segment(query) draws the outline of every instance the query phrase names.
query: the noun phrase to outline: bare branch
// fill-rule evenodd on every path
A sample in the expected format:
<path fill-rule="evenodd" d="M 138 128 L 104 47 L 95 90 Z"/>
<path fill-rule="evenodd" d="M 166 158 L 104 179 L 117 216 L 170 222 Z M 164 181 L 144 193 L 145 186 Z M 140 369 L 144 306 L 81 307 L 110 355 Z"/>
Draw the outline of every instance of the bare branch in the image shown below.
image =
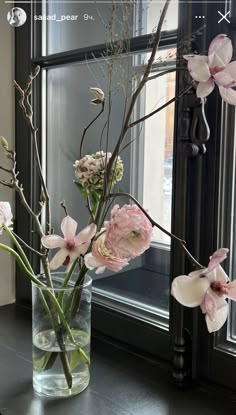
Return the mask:
<path fill-rule="evenodd" d="M 104 199 L 105 201 L 105 193 L 107 189 L 106 183 L 109 183 L 109 180 L 112 173 L 112 168 L 115 161 L 119 153 L 122 142 L 129 128 L 130 120 L 138 97 L 143 88 L 150 73 L 155 57 L 159 44 L 161 36 L 161 31 L 164 20 L 171 0 L 166 0 L 159 21 L 155 35 L 154 40 L 153 46 L 149 60 L 144 72 L 143 76 L 137 87 L 135 91 L 132 95 L 130 104 L 128 108 L 126 116 L 124 121 L 122 127 L 119 137 L 114 150 L 111 157 L 108 162 L 104 179 L 105 183 L 103 196 L 100 199 L 95 218 L 95 223 L 98 224 L 102 210 Z"/>
<path fill-rule="evenodd" d="M 87 203 L 86 207 L 87 207 L 92 220 L 94 223 L 95 219 L 94 214 L 93 215 L 90 199 L 88 194 L 87 197 Z"/>
<path fill-rule="evenodd" d="M 83 135 L 82 136 L 80 146 L 80 158 L 82 158 L 82 150 L 85 137 L 87 131 L 91 126 L 99 117 L 103 112 L 104 111 L 105 103 L 106 102 L 102 102 L 102 107 L 100 111 L 95 117 L 87 126 L 88 127 L 84 127 Z"/>
<path fill-rule="evenodd" d="M 27 249 L 31 251 L 35 254 L 41 257 L 44 255 L 30 246 L 22 239 L 13 231 L 12 232 L 15 237 L 20 243 L 22 245 Z"/>
<path fill-rule="evenodd" d="M 182 90 L 179 94 L 168 101 L 160 107 L 143 117 L 129 124 L 129 128 L 130 128 L 142 122 L 151 117 L 162 110 L 166 107 L 172 103 L 177 101 L 178 100 L 190 90 L 192 89 L 192 85 L 191 85 Z"/>
<path fill-rule="evenodd" d="M 8 182 L 4 180 L 0 180 L 0 184 L 6 187 L 13 188 L 13 184 L 10 182 Z"/>
<path fill-rule="evenodd" d="M 3 166 L 0 166 L 0 170 L 1 170 L 10 174 L 11 174 L 11 169 L 4 168 Z"/>
<path fill-rule="evenodd" d="M 12 150 L 8 150 L 7 148 L 8 157 L 12 162 L 12 167 L 11 169 L 7 169 L 9 174 L 11 174 L 11 180 L 8 182 L 4 180 L 0 180 L 0 184 L 9 187 L 13 189 L 18 193 L 22 203 L 26 210 L 32 218 L 34 221 L 36 225 L 37 231 L 41 238 L 44 234 L 42 227 L 39 221 L 38 217 L 34 212 L 28 203 L 26 199 L 24 194 L 24 190 L 22 184 L 19 183 L 18 177 L 19 173 L 16 169 L 16 153 Z"/>
<path fill-rule="evenodd" d="M 60 204 L 63 209 L 64 209 L 66 217 L 67 215 L 68 217 L 68 212 L 67 208 L 65 204 L 65 200 L 63 200 Z"/>
<path fill-rule="evenodd" d="M 160 72 L 157 73 L 157 74 L 150 76 L 146 79 L 146 83 L 147 82 L 151 80 L 156 79 L 167 74 L 178 71 L 179 70 L 188 71 L 187 67 L 173 67 L 175 68 L 171 68 L 167 70 Z"/>
<path fill-rule="evenodd" d="M 111 173 L 113 164 L 118 154 L 123 140 L 129 128 L 130 119 L 135 105 L 138 97 L 144 86 L 149 76 L 155 57 L 159 44 L 161 36 L 161 31 L 164 20 L 171 0 L 166 0 L 164 7 L 161 14 L 160 18 L 155 35 L 154 40 L 153 49 L 152 47 L 151 55 L 149 59 L 143 75 L 142 79 L 136 89 L 132 96 L 123 127 L 116 145 L 108 164 L 106 173 L 107 177 L 107 181 L 109 181 L 109 177 Z"/>
<path fill-rule="evenodd" d="M 27 122 L 30 128 L 31 134 L 33 139 L 34 151 L 38 172 L 40 179 L 41 184 L 45 195 L 46 202 L 46 233 L 51 234 L 51 216 L 50 201 L 49 194 L 47 188 L 46 183 L 43 176 L 41 162 L 40 160 L 37 139 L 37 135 L 38 129 L 34 126 L 33 121 L 33 112 L 31 104 L 29 100 L 32 93 L 32 87 L 33 81 L 38 75 L 40 71 L 40 67 L 38 65 L 33 72 L 29 75 L 27 81 L 26 86 L 23 90 L 20 86 L 15 80 L 14 85 L 19 93 L 20 97 L 19 104 L 22 111 L 23 115 Z"/>

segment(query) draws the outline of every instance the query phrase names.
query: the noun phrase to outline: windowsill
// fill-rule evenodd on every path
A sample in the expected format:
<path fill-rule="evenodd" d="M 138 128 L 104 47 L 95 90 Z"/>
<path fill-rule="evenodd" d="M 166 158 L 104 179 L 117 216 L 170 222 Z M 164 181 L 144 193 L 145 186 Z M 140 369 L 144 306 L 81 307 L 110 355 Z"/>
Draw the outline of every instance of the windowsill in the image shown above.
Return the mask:
<path fill-rule="evenodd" d="M 71 415 L 128 415 L 218 415 L 233 414 L 235 410 L 235 405 L 229 401 L 219 398 L 202 388 L 183 390 L 178 389 L 163 368 L 122 350 L 115 346 L 95 338 L 92 344 L 92 355 L 91 382 L 89 386 L 82 394 L 72 398 L 63 400 L 43 400 L 34 396 L 31 384 L 31 324 L 28 310 L 11 305 L 0 308 L 0 415 L 49 415 L 54 414 L 61 415 L 67 413 Z"/>

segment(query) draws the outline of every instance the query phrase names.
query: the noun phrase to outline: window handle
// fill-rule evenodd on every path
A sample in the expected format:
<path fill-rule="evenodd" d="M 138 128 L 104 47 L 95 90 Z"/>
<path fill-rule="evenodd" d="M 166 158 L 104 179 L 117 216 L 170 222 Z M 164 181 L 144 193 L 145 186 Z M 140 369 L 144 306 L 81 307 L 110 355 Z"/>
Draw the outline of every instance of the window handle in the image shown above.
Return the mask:
<path fill-rule="evenodd" d="M 206 148 L 205 143 L 209 140 L 210 136 L 210 130 L 205 111 L 206 98 L 201 98 L 196 100 L 192 109 L 192 115 L 189 130 L 188 138 L 188 142 L 184 146 L 184 151 L 187 157 L 195 157 L 198 155 L 206 153 Z"/>
<path fill-rule="evenodd" d="M 205 111 L 206 98 L 200 98 L 200 104 L 194 108 L 193 113 L 192 124 L 190 130 L 190 140 L 195 144 L 200 144 L 204 143 L 208 141 L 210 137 L 210 129 L 207 120 L 206 116 Z"/>

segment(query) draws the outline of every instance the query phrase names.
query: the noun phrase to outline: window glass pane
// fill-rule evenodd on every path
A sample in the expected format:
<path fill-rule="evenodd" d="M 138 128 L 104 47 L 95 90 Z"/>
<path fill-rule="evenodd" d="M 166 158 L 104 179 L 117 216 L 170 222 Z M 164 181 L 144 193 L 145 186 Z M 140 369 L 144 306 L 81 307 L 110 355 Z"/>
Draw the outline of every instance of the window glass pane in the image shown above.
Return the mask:
<path fill-rule="evenodd" d="M 172 186 L 173 148 L 174 120 L 174 102 L 152 117 L 146 120 L 145 125 L 144 155 L 143 184 L 143 204 L 149 211 L 152 217 L 156 218 L 161 225 L 170 232 L 171 228 L 171 208 Z M 146 87 L 145 102 L 145 114 L 148 114 L 166 103 L 174 97 L 175 93 L 175 72 L 171 72 L 149 82 Z M 155 227 L 153 234 L 153 241 L 170 244 L 170 238 Z M 153 71 L 152 76 L 158 75 L 161 71 Z"/>
<path fill-rule="evenodd" d="M 52 1 L 47 2 L 47 15 L 52 19 L 46 21 L 44 25 L 44 39 L 46 44 L 42 54 L 50 54 L 87 47 L 104 43 L 112 38 L 114 40 L 123 36 L 132 37 L 133 25 L 133 4 L 115 2 L 113 3 L 109 0 L 100 2 L 89 2 L 83 1 L 77 2 L 66 2 L 56 3 Z"/>
<path fill-rule="evenodd" d="M 87 224 L 88 216 L 84 201 L 73 184 L 74 174 L 73 162 L 79 158 L 80 141 L 84 128 L 99 110 L 96 106 L 90 105 L 90 86 L 98 86 L 104 90 L 106 97 L 108 97 L 108 82 L 107 62 L 103 60 L 95 61 L 49 69 L 47 73 L 47 88 L 46 92 L 47 114 L 47 129 L 46 140 L 47 154 L 54 154 L 53 159 L 47 159 L 47 176 L 52 205 L 54 233 L 60 233 L 60 224 L 64 214 L 59 202 L 65 199 L 69 214 L 79 222 L 79 230 Z M 130 262 L 130 266 L 126 268 L 119 274 L 106 273 L 99 276 L 99 280 L 94 285 L 95 291 L 117 302 L 121 307 L 124 305 L 129 307 L 133 314 L 142 313 L 152 320 L 159 320 L 161 317 L 163 325 L 168 326 L 169 294 L 169 278 L 162 275 L 155 270 L 149 270 L 144 267 L 144 258 L 140 257 Z M 129 103 L 132 91 L 143 72 L 143 63 L 147 58 L 148 53 L 141 55 L 133 55 L 117 58 L 113 61 L 112 72 L 112 112 L 111 112 L 108 149 L 113 150 L 123 121 L 124 106 L 126 95 Z M 167 76 L 165 83 L 167 88 L 158 92 L 159 86 L 156 80 L 152 81 L 143 93 L 134 112 L 134 117 L 145 115 L 140 109 L 143 102 L 147 112 L 161 100 L 168 90 L 168 82 L 171 84 L 172 77 L 169 81 Z M 106 122 L 108 114 L 106 105 L 106 111 L 89 130 L 85 141 L 84 154 L 90 154 L 105 148 L 107 133 L 106 128 L 103 140 L 103 144 L 100 148 L 101 131 Z M 125 165 L 125 174 L 120 186 L 122 190 L 128 192 L 132 191 L 133 166 L 130 161 L 133 150 L 132 146 L 128 145 L 121 155 Z M 163 178 L 164 158 L 168 159 L 172 153 L 171 142 L 166 152 L 161 148 L 165 147 L 164 134 L 162 138 L 163 143 L 156 145 L 154 150 L 157 155 L 162 152 L 162 174 Z M 129 143 L 133 140 L 135 131 L 126 136 L 124 145 Z M 140 146 L 146 136 L 146 131 L 140 126 L 142 133 L 140 137 Z M 121 199 L 115 201 L 122 206 L 129 201 Z M 153 210 L 153 216 L 161 222 L 158 217 L 156 206 Z M 172 122 L 172 112 L 167 112 L 164 117 L 170 117 Z M 153 173 L 156 179 L 160 171 L 155 169 Z M 150 142 L 152 142 L 153 136 L 149 127 Z M 142 188 L 143 174 L 138 185 Z M 152 90 L 156 90 L 155 97 L 150 94 Z M 127 83 L 127 74 L 130 74 L 130 82 Z M 168 132 L 166 121 L 163 129 Z M 169 256 L 167 255 L 165 261 L 169 264 Z M 139 167 L 138 159 L 135 167 Z M 157 74 L 156 69 L 151 75 Z M 139 156 L 143 158 L 142 150 Z M 160 118 L 158 122 L 164 122 Z M 157 164 L 158 157 L 154 164 Z M 138 66 L 137 62 L 142 62 Z"/>
<path fill-rule="evenodd" d="M 233 106 L 224 111 L 225 105 L 221 107 L 223 108 L 221 122 L 222 130 L 220 156 L 219 194 L 218 201 L 219 210 L 218 215 L 219 220 L 218 225 L 219 232 L 218 237 L 218 247 L 228 247 L 229 249 L 228 259 L 222 263 L 223 267 L 229 276 L 229 280 L 235 280 L 236 272 L 236 261 L 234 253 L 236 248 L 236 189 L 235 185 L 236 171 L 236 142 L 235 138 L 236 126 L 235 108 Z M 234 353 L 236 352 L 236 303 L 233 301 L 229 301 L 229 313 L 227 322 L 217 334 L 216 346 L 227 350 Z"/>
<path fill-rule="evenodd" d="M 104 60 L 94 62 L 69 65 L 58 68 L 52 68 L 47 71 L 47 116 L 47 154 L 54 154 L 53 160 L 48 158 L 47 165 L 47 174 L 49 189 L 52 196 L 52 207 L 55 231 L 60 231 L 60 223 L 63 216 L 63 211 L 60 206 L 62 198 L 66 200 L 69 214 L 79 221 L 79 228 L 83 227 L 87 224 L 88 212 L 85 207 L 86 203 L 73 183 L 75 169 L 72 164 L 79 158 L 80 143 L 84 128 L 95 116 L 100 111 L 100 107 L 89 104 L 93 97 L 90 91 L 91 86 L 100 87 L 105 93 L 107 100 L 109 79 L 108 69 Z M 128 63 L 131 58 L 116 59 L 116 66 L 112 68 L 112 108 L 110 116 L 109 131 L 107 129 L 108 105 L 105 106 L 105 110 L 101 117 L 89 129 L 84 142 L 83 155 L 106 149 L 106 141 L 108 137 L 108 151 L 112 150 L 119 134 L 123 119 L 123 110 L 125 97 L 124 91 L 129 95 L 129 86 L 124 90 L 126 74 L 129 72 Z M 129 192 L 130 172 L 130 146 L 122 154 L 123 163 L 126 167 L 122 182 L 123 189 Z M 101 135 L 104 125 L 105 127 L 102 137 L 102 143 L 100 144 Z M 129 140 L 129 133 L 125 139 Z"/>
<path fill-rule="evenodd" d="M 145 34 L 152 33 L 154 29 L 157 25 L 157 20 L 161 13 L 162 8 L 164 3 L 153 0 L 148 1 L 143 1 L 142 10 L 142 29 L 141 27 L 142 33 L 140 34 Z M 163 26 L 163 30 L 176 30 L 178 26 L 178 1 L 172 1 L 169 6 L 165 20 Z"/>
<path fill-rule="evenodd" d="M 163 6 L 163 2 L 150 1 L 128 2 L 105 0 L 101 2 L 88 2 L 84 1 L 74 2 L 56 2 L 51 0 L 47 1 L 43 1 L 42 11 L 42 15 L 36 15 L 37 23 L 42 22 L 43 31 L 42 54 L 44 55 L 57 53 L 96 45 L 104 43 L 112 38 L 114 40 L 124 37 L 133 37 L 145 34 L 149 34 L 155 31 Z M 177 28 L 178 12 L 178 1 L 170 5 L 162 30 L 172 30 Z"/>

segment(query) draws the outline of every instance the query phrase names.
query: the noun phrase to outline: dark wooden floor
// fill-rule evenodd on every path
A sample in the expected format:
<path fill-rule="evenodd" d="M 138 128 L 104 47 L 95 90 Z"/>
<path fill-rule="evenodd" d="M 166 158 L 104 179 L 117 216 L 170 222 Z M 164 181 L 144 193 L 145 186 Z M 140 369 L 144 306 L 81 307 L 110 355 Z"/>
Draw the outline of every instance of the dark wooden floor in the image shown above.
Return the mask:
<path fill-rule="evenodd" d="M 1 415 L 131 415 L 236 415 L 236 401 L 225 399 L 219 394 L 213 394 L 203 387 L 199 387 L 186 390 L 180 390 L 174 385 L 169 376 L 160 366 L 149 363 L 137 356 L 132 355 L 114 346 L 97 339 L 93 341 L 91 382 L 89 387 L 79 396 L 63 400 L 42 400 L 34 396 L 31 384 L 31 325 L 29 311 L 13 306 L 0 307 L 0 411 Z"/>

